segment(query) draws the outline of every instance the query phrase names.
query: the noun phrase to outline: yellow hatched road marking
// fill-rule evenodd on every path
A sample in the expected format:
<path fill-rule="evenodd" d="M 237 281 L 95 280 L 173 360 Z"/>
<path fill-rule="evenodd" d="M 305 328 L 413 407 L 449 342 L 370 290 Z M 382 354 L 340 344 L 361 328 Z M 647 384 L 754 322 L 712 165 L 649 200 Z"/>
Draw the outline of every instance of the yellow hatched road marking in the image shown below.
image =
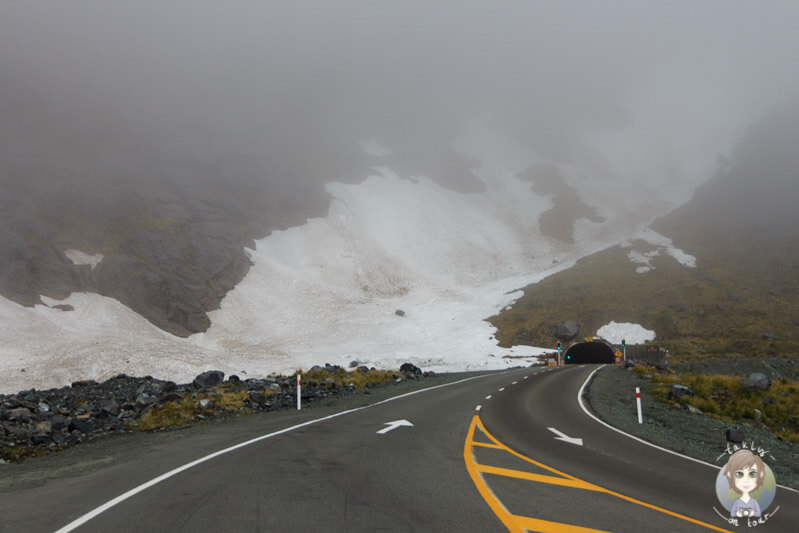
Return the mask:
<path fill-rule="evenodd" d="M 504 446 L 491 443 L 476 442 L 472 442 L 472 446 L 484 447 L 487 448 L 500 449 L 504 450 Z"/>
<path fill-rule="evenodd" d="M 479 472 L 532 481 L 550 484 L 577 488 L 585 490 L 593 490 L 601 492 L 608 492 L 601 487 L 582 481 L 552 476 L 536 474 L 533 473 L 478 464 L 477 469 Z"/>
<path fill-rule="evenodd" d="M 483 478 L 482 473 L 492 474 L 545 483 L 571 487 L 583 490 L 592 490 L 608 494 L 632 503 L 720 532 L 731 533 L 730 531 L 636 499 L 584 481 L 520 454 L 500 442 L 486 430 L 479 416 L 475 415 L 472 420 L 464 446 L 464 460 L 469 474 L 482 497 L 511 533 L 522 533 L 526 530 L 549 532 L 576 531 L 590 532 L 601 531 L 592 529 L 511 514 L 491 490 Z M 525 461 L 560 477 L 536 474 L 486 465 L 481 465 L 476 462 L 473 451 L 473 446 L 501 449 Z M 491 443 L 474 442 L 474 434 L 477 427 Z"/>

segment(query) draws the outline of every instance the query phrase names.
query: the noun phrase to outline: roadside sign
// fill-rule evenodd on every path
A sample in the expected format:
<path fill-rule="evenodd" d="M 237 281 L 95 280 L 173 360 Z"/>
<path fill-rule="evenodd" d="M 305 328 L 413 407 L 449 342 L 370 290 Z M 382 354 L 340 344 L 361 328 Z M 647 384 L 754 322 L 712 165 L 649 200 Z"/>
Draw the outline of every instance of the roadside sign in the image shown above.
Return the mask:
<path fill-rule="evenodd" d="M 621 351 L 616 351 L 614 355 L 615 355 L 615 364 L 619 366 L 622 365 L 622 361 L 623 355 Z"/>

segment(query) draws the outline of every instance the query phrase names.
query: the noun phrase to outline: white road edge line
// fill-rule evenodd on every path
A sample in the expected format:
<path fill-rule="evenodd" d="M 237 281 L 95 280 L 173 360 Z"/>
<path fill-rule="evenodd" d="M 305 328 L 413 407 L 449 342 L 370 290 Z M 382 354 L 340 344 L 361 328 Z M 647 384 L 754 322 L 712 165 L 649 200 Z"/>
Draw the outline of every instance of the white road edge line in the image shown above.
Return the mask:
<path fill-rule="evenodd" d="M 72 531 L 111 508 L 161 482 L 193 467 L 220 456 L 258 442 L 293 431 L 297 429 L 372 407 L 427 391 L 458 384 L 472 380 L 494 375 L 489 373 L 452 382 L 421 389 L 385 399 L 372 404 L 336 413 L 320 418 L 304 422 L 287 428 L 254 438 L 207 455 L 165 473 L 128 491 L 81 516 L 59 529 L 54 533 L 67 533 Z"/>
<path fill-rule="evenodd" d="M 582 385 L 577 396 L 578 403 L 582 409 L 586 414 L 597 422 L 618 433 L 637 441 L 657 449 L 692 461 L 701 464 L 711 467 L 718 470 L 722 467 L 676 452 L 654 444 L 623 431 L 601 420 L 587 409 L 582 400 L 583 394 L 586 387 L 596 372 L 603 367 L 597 367 L 591 372 Z M 778 484 L 777 486 L 783 489 L 799 493 L 799 490 Z"/>

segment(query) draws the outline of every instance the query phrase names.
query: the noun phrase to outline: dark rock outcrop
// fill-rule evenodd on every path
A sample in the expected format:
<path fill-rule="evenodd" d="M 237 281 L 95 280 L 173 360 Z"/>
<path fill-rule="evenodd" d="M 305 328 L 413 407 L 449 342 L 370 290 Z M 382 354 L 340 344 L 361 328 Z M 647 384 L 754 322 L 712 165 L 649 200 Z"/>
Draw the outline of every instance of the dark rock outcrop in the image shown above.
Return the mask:
<path fill-rule="evenodd" d="M 696 394 L 693 390 L 683 385 L 675 384 L 671 386 L 668 394 L 668 398 L 674 400 L 679 401 L 685 396 L 690 396 L 692 397 Z"/>
<path fill-rule="evenodd" d="M 742 390 L 749 392 L 761 392 L 767 390 L 771 385 L 771 380 L 762 373 L 751 373 L 747 378 L 742 378 L 739 382 Z"/>
<path fill-rule="evenodd" d="M 579 330 L 578 324 L 572 320 L 567 320 L 557 325 L 555 332 L 556 337 L 562 340 L 570 340 L 574 338 L 577 334 Z"/>
<path fill-rule="evenodd" d="M 220 371 L 207 371 L 195 377 L 193 381 L 194 387 L 199 388 L 203 388 L 210 387 L 218 385 L 222 383 L 224 379 L 224 372 Z"/>

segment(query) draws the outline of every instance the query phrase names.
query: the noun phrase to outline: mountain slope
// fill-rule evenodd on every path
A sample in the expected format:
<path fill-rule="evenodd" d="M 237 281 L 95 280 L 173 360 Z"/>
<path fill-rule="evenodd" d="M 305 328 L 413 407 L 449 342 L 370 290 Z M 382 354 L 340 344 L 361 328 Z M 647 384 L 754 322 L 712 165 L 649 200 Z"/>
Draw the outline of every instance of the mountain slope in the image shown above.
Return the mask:
<path fill-rule="evenodd" d="M 774 113 L 750 129 L 720 173 L 697 189 L 691 201 L 653 223 L 652 228 L 673 240 L 674 244 L 696 257 L 696 268 L 685 268 L 672 257 L 656 252 L 651 245 L 636 241 L 584 258 L 572 269 L 561 272 L 525 289 L 525 295 L 511 308 L 489 319 L 499 329 L 497 337 L 504 345 L 525 344 L 553 346 L 555 325 L 565 320 L 576 320 L 580 326 L 579 336 L 595 335 L 597 328 L 610 321 L 639 323 L 657 333 L 657 342 L 669 347 L 676 360 L 721 356 L 772 356 L 795 357 L 799 350 L 799 211 L 794 207 L 799 198 L 799 108 L 788 106 Z M 630 259 L 648 259 L 652 268 L 648 269 Z"/>

